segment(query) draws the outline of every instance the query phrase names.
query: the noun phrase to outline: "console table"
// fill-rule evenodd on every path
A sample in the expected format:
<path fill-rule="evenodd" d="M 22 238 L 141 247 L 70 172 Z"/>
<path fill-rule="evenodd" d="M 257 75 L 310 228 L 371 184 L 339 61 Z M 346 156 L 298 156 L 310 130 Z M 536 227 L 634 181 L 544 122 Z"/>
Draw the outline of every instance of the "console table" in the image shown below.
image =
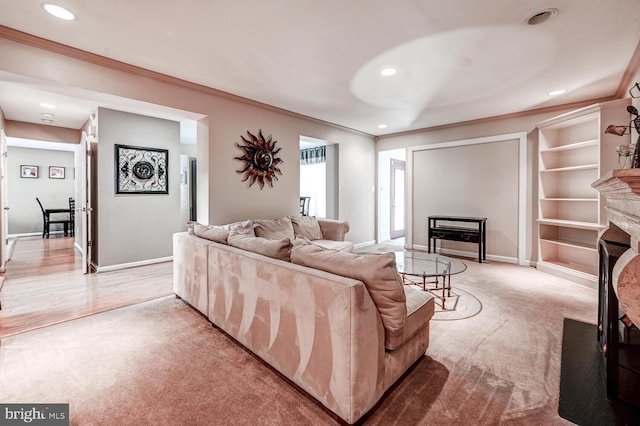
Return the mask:
<path fill-rule="evenodd" d="M 486 260 L 486 217 L 472 217 L 450 216 L 443 216 L 437 215 L 428 217 L 428 252 L 431 254 L 432 244 L 434 253 L 436 250 L 436 239 L 476 243 L 478 244 L 478 262 L 481 263 Z M 475 224 L 475 227 L 471 227 L 453 226 L 449 224 L 439 224 L 439 222 L 458 222 Z"/>

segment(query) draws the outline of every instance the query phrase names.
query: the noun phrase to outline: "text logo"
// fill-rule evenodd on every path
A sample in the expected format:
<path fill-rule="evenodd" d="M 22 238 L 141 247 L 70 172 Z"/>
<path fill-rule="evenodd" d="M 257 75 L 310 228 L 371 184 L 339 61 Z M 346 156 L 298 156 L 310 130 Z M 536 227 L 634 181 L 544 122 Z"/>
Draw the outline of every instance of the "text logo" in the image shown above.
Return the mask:
<path fill-rule="evenodd" d="M 24 404 L 0 404 L 0 424 L 5 425 L 26 425 L 49 426 L 69 426 L 69 404 L 34 404 L 26 403 Z"/>

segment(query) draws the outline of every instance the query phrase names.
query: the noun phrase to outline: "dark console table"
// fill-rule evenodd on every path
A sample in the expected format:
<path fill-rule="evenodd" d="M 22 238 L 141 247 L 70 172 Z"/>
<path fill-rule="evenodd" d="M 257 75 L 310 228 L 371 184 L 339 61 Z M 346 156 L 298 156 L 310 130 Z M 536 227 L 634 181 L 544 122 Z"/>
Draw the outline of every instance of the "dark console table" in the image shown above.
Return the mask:
<path fill-rule="evenodd" d="M 436 252 L 436 239 L 478 243 L 478 258 L 479 264 L 486 260 L 486 217 L 438 216 L 428 216 L 428 252 L 431 253 L 433 244 L 433 251 Z M 467 227 L 451 225 L 450 222 L 458 222 L 475 224 L 475 227 Z M 447 222 L 446 224 L 438 223 L 440 222 Z"/>

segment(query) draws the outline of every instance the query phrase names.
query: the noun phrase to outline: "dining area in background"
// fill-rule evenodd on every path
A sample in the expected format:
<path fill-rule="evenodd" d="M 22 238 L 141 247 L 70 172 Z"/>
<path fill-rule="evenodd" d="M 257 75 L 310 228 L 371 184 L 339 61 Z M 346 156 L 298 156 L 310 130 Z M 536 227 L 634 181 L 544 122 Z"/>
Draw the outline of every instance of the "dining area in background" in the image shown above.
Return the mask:
<path fill-rule="evenodd" d="M 42 212 L 43 220 L 43 227 L 42 238 L 49 238 L 51 229 L 51 225 L 57 225 L 61 224 L 63 227 L 64 236 L 74 236 L 75 226 L 75 200 L 73 197 L 69 197 L 68 202 L 68 207 L 62 208 L 44 208 L 44 207 L 38 197 L 35 198 Z"/>

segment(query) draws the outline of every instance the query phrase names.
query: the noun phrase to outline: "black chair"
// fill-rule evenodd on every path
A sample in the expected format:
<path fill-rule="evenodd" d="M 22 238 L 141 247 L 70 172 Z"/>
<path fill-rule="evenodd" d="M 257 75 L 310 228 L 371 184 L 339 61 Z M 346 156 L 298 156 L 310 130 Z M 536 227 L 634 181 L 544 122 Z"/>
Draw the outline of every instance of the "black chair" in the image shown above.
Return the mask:
<path fill-rule="evenodd" d="M 45 209 L 37 196 L 35 201 L 37 201 L 41 209 L 43 216 L 43 238 L 49 238 L 51 224 L 63 224 L 64 234 L 66 236 L 68 235 L 70 219 L 68 217 L 64 219 L 51 219 L 50 215 L 53 214 L 64 213 L 68 215 L 70 213 L 65 209 Z"/>
<path fill-rule="evenodd" d="M 310 197 L 306 197 L 300 196 L 300 214 L 303 216 L 308 216 L 309 214 L 309 209 Z"/>

